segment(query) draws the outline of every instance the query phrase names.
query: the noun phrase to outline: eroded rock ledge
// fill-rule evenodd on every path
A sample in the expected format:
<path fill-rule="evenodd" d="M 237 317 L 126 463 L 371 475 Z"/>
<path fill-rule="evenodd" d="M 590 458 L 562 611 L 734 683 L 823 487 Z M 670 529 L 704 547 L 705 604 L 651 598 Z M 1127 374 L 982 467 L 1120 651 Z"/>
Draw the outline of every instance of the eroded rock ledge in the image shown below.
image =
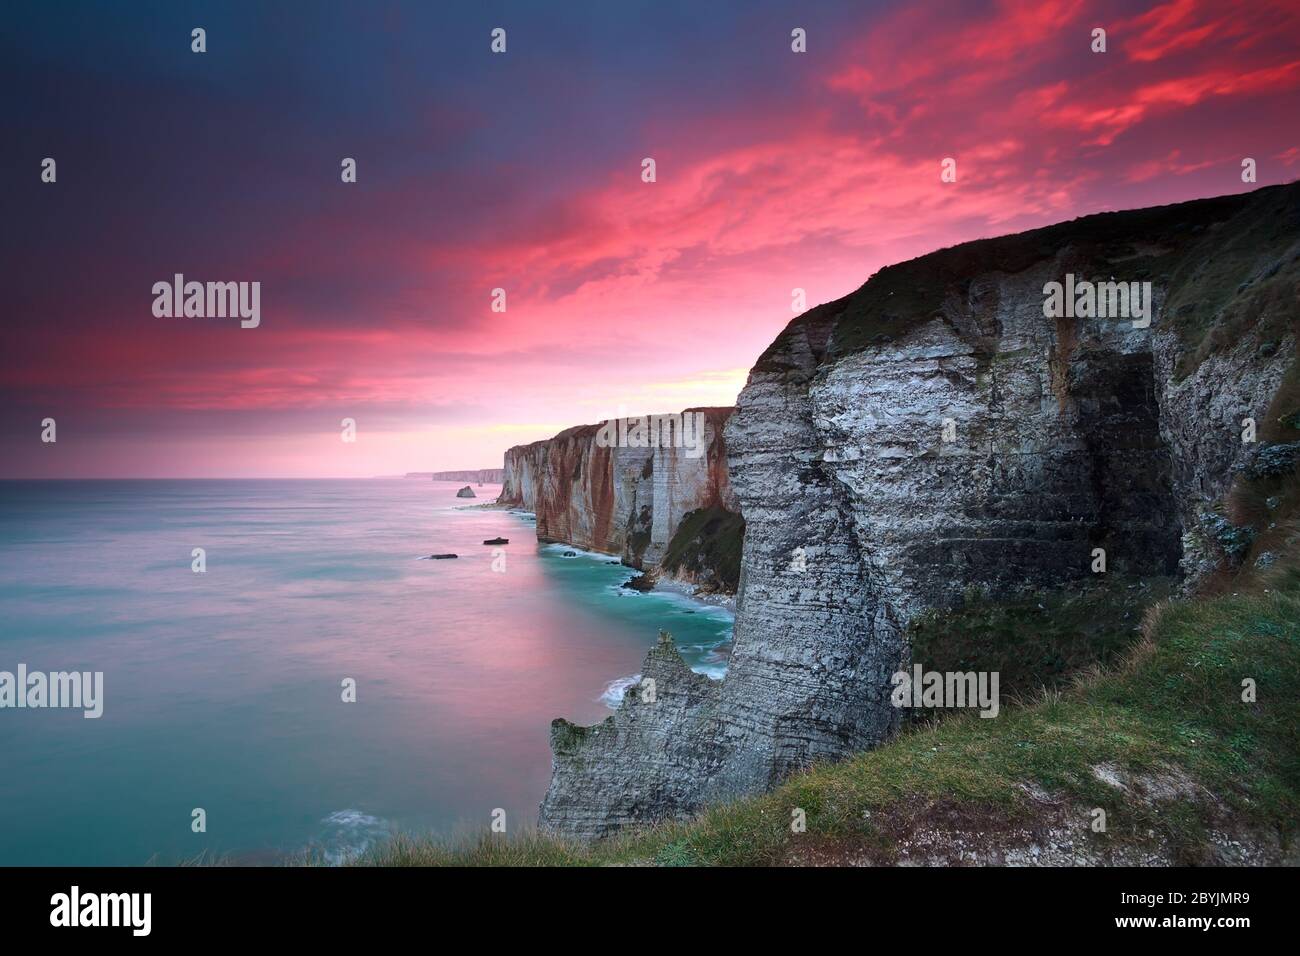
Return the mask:
<path fill-rule="evenodd" d="M 1153 209 L 1098 215 L 1019 235 L 965 244 L 882 270 L 852 294 L 793 320 L 757 362 L 724 430 L 731 485 L 746 522 L 733 653 L 727 678 L 717 683 L 692 674 L 666 639 L 648 655 L 643 673 L 656 681 L 653 703 L 630 691 L 619 710 L 595 729 L 553 724 L 553 780 L 541 808 L 541 825 L 574 837 L 599 837 L 633 824 L 694 813 L 707 804 L 768 788 L 796 769 L 877 745 L 895 730 L 898 712 L 889 704 L 890 675 L 911 662 L 904 627 L 922 609 L 952 605 L 971 586 L 995 595 L 1054 587 L 1089 574 L 1093 548 L 1105 548 L 1109 568 L 1140 574 L 1206 573 L 1206 515 L 1261 446 L 1241 442 L 1243 418 L 1266 422 L 1294 357 L 1300 185 Z M 1045 319 L 1043 285 L 1066 275 L 1152 281 L 1156 318 L 1149 329 L 1116 319 Z M 606 526 L 575 529 L 566 488 L 548 489 L 534 507 L 555 531 L 611 546 L 619 541 Z M 944 441 L 945 418 L 956 434 Z"/>

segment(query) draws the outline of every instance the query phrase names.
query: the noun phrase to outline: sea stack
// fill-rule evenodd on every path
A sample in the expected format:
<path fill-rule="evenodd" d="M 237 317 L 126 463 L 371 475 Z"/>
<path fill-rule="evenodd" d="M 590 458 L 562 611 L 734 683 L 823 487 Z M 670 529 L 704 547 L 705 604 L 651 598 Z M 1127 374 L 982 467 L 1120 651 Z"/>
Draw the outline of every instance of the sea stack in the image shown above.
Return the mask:
<path fill-rule="evenodd" d="M 470 486 L 467 485 L 458 490 L 457 495 L 458 498 L 475 498 L 476 494 Z"/>

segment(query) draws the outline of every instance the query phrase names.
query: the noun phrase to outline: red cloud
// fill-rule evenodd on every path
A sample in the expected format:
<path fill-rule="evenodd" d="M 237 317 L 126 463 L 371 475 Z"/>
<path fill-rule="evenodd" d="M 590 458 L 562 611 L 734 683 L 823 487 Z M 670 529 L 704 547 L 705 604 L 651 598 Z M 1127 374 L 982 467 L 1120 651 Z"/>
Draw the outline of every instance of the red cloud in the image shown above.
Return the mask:
<path fill-rule="evenodd" d="M 848 293 L 880 266 L 960 241 L 1039 225 L 1109 207 L 1149 204 L 1241 189 L 1229 137 L 1215 133 L 1227 102 L 1236 128 L 1249 132 L 1250 154 L 1295 163 L 1295 143 L 1275 121 L 1280 110 L 1296 115 L 1300 62 L 1293 54 L 1297 18 L 1290 8 L 1174 0 L 1130 17 L 1125 3 L 1097 17 L 1078 0 L 1024 1 L 967 11 L 939 2 L 910 4 L 885 19 L 864 21 L 808 56 L 806 78 L 782 104 L 739 98 L 723 116 L 681 102 L 672 126 L 644 131 L 658 165 L 658 183 L 641 183 L 638 150 L 613 167 L 590 169 L 587 188 L 544 198 L 515 190 L 506 215 L 497 207 L 454 231 L 381 228 L 432 187 L 419 180 L 373 186 L 365 241 L 336 243 L 357 228 L 357 214 L 323 213 L 278 233 L 264 267 L 274 276 L 306 284 L 356 269 L 375 275 L 373 298 L 361 304 L 351 331 L 319 324 L 306 308 L 265 314 L 256 332 L 173 324 L 128 341 L 106 334 L 35 351 L 13 386 L 124 409 L 321 409 L 380 405 L 415 422 L 435 404 L 477 404 L 481 422 L 573 421 L 613 414 L 632 382 L 725 383 L 702 402 L 730 402 L 735 377 L 707 373 L 747 367 L 789 317 L 792 288 L 804 288 L 810 306 Z M 1104 25 L 1114 48 L 1103 55 L 1090 52 L 1090 31 Z M 490 289 L 507 289 L 508 312 L 489 312 Z M 940 182 L 940 160 L 957 159 L 958 182 Z"/>

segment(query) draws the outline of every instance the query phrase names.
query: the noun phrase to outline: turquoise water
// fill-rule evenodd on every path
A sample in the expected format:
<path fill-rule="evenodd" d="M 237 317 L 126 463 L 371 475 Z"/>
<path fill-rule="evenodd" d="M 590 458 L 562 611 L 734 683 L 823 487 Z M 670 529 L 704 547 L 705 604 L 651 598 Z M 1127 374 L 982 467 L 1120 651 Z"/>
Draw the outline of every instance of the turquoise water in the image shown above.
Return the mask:
<path fill-rule="evenodd" d="M 0 865 L 174 863 L 207 852 L 242 862 L 272 862 L 311 848 L 338 860 L 396 829 L 450 833 L 485 827 L 500 807 L 510 829 L 532 824 L 549 778 L 549 722 L 558 715 L 588 724 L 601 719 L 662 628 L 673 632 L 692 666 L 720 677 L 731 630 L 730 615 L 672 595 L 642 595 L 617 588 L 632 573 L 601 556 L 564 556 L 565 547 L 537 545 L 529 517 L 499 510 L 466 510 L 454 483 L 379 478 L 371 481 L 0 481 L 0 671 L 103 671 L 103 717 L 85 720 L 80 710 L 0 708 Z M 504 573 L 484 538 L 507 537 Z M 193 548 L 206 549 L 206 573 L 191 571 Z M 193 809 L 206 811 L 206 833 L 191 832 Z M 344 678 L 356 680 L 356 703 L 342 701 Z M 475 488 L 482 502 L 496 498 L 498 487 Z M 420 560 L 440 552 L 457 552 L 458 560 Z"/>

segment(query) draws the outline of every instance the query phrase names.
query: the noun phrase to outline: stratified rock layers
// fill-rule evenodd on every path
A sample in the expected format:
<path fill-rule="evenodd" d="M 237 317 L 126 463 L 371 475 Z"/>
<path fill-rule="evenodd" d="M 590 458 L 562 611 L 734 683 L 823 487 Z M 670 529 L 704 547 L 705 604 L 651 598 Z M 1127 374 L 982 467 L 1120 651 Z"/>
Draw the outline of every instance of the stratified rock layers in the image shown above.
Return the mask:
<path fill-rule="evenodd" d="M 1294 355 L 1295 296 L 1268 294 L 1290 312 L 1285 337 L 1271 339 L 1277 323 L 1257 314 L 1229 344 L 1197 354 L 1193 370 L 1179 377 L 1177 364 L 1194 350 L 1201 304 L 1219 295 L 1209 325 L 1248 303 L 1252 284 L 1295 279 L 1300 186 L 1156 209 L 1096 216 L 1015 236 L 966 244 L 883 270 L 851 295 L 794 319 L 756 364 L 725 430 L 731 482 L 746 521 L 733 654 L 726 679 L 717 683 L 690 672 L 667 640 L 648 655 L 643 674 L 653 680 L 652 700 L 634 688 L 616 713 L 596 728 L 552 724 L 553 778 L 541 808 L 541 825 L 574 837 L 599 837 L 630 825 L 691 814 L 707 804 L 768 788 L 797 768 L 873 746 L 894 731 L 898 712 L 889 702 L 890 676 L 911 660 L 904 627 L 920 609 L 955 604 L 970 587 L 998 594 L 1055 586 L 1090 574 L 1099 548 L 1109 569 L 1139 574 L 1175 574 L 1200 512 L 1223 494 L 1254 447 L 1241 443 L 1241 419 L 1264 420 Z M 1065 276 L 1153 282 L 1156 318 L 1149 329 L 1115 318 L 1045 318 L 1044 285 Z M 561 493 L 558 504 L 538 503 L 555 521 L 568 520 Z M 1275 215 L 1283 225 L 1260 238 L 1259 223 Z M 596 542 L 608 529 L 582 529 Z"/>
<path fill-rule="evenodd" d="M 687 513 L 716 505 L 733 512 L 739 509 L 730 485 L 723 429 L 733 410 L 728 408 L 687 409 L 704 415 L 703 440 L 698 447 L 607 447 L 597 440 L 600 425 L 577 426 L 548 439 L 509 449 L 505 456 L 505 479 L 499 501 L 535 513 L 538 541 L 567 543 L 582 549 L 618 555 L 632 567 L 649 569 L 657 565 Z"/>

